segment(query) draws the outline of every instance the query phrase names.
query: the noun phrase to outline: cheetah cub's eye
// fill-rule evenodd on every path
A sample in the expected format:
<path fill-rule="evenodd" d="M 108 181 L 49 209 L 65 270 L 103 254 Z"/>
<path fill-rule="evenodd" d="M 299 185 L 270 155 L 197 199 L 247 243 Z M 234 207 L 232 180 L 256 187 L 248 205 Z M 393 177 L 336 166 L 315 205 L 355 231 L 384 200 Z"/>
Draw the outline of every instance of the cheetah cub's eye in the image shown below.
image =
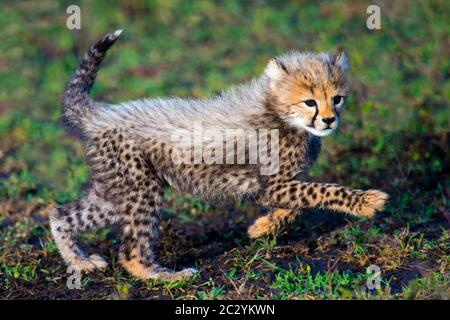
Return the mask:
<path fill-rule="evenodd" d="M 317 104 L 315 100 L 305 100 L 304 102 L 307 106 L 311 107 L 315 107 Z"/>
<path fill-rule="evenodd" d="M 342 105 L 344 101 L 344 98 L 341 96 L 335 96 L 334 98 L 333 96 L 333 100 L 332 98 L 334 106 L 337 106 L 338 107 Z"/>

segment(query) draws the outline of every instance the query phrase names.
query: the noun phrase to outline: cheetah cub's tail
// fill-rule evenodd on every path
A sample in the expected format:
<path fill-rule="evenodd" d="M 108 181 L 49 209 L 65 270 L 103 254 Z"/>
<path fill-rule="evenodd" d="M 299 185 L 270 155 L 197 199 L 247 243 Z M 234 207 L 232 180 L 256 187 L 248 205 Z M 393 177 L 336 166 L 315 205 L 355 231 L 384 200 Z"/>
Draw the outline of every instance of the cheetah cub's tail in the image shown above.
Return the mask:
<path fill-rule="evenodd" d="M 124 30 L 120 29 L 104 35 L 98 42 L 94 43 L 84 55 L 79 66 L 74 73 L 67 85 L 65 91 L 62 101 L 62 110 L 63 120 L 68 129 L 82 135 L 83 129 L 83 122 L 86 116 L 92 111 L 94 104 L 93 100 L 89 96 L 90 90 L 94 83 L 99 66 L 109 48 L 114 44 Z"/>

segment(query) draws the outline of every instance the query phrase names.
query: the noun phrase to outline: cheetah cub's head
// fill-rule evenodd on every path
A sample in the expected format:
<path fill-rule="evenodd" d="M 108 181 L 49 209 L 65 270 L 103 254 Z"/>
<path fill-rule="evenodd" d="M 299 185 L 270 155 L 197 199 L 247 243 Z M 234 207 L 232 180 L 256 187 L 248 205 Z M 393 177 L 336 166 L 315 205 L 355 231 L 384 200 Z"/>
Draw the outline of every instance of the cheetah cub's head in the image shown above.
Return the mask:
<path fill-rule="evenodd" d="M 265 70 L 265 74 L 269 80 L 269 90 L 268 94 L 270 106 L 288 126 L 303 129 L 317 136 L 326 136 L 332 133 L 339 125 L 340 115 L 346 97 L 350 89 L 350 82 L 347 74 L 348 68 L 348 61 L 346 56 L 343 52 L 336 55 L 321 53 L 308 53 L 293 52 L 277 57 L 269 62 Z"/>

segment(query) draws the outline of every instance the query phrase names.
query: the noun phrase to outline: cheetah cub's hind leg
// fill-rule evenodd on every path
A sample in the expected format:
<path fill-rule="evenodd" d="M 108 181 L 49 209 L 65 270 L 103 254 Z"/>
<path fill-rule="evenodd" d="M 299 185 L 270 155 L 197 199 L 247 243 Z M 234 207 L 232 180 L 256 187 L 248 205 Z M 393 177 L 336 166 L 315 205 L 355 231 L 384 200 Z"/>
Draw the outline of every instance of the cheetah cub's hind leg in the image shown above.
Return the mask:
<path fill-rule="evenodd" d="M 88 272 L 97 269 L 105 269 L 108 263 L 102 258 L 95 254 L 88 256 L 76 245 L 76 237 L 78 233 L 86 231 L 95 231 L 113 224 L 115 210 L 113 205 L 98 196 L 93 189 L 84 198 L 59 206 L 50 210 L 49 214 L 51 231 L 61 255 L 67 264 Z"/>
<path fill-rule="evenodd" d="M 160 266 L 155 262 L 153 247 L 158 237 L 158 231 L 160 219 L 160 213 L 163 190 L 161 183 L 156 177 L 154 170 L 144 159 L 143 155 L 137 147 L 129 143 L 130 147 L 126 148 L 121 157 L 120 162 L 123 167 L 124 177 L 127 183 L 127 194 L 121 196 L 119 200 L 123 217 L 123 227 L 122 231 L 123 241 L 120 249 L 119 260 L 123 267 L 131 274 L 142 280 L 157 279 L 164 281 L 172 281 L 192 278 L 195 273 L 195 269 L 189 268 L 176 272 Z"/>
<path fill-rule="evenodd" d="M 280 209 L 276 209 L 276 210 L 264 216 L 258 218 L 248 229 L 248 233 L 249 237 L 253 239 L 261 237 L 270 234 L 274 234 L 284 225 L 289 224 L 293 222 L 300 212 L 299 210 Z"/>

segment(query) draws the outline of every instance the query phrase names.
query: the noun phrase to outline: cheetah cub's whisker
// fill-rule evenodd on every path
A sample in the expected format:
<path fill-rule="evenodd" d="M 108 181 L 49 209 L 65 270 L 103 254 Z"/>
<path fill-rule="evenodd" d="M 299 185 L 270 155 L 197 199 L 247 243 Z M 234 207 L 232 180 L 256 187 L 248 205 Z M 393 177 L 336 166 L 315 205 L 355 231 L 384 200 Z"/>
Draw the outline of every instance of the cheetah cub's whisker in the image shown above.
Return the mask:
<path fill-rule="evenodd" d="M 338 126 L 345 99 L 350 89 L 347 57 L 342 53 L 337 54 L 298 52 L 294 51 L 271 60 L 262 75 L 249 82 L 225 91 L 219 96 L 203 99 L 162 98 L 138 100 L 117 104 L 93 101 L 89 96 L 98 68 L 106 53 L 122 33 L 120 29 L 103 37 L 85 53 L 78 68 L 66 88 L 62 102 L 63 119 L 68 129 L 79 135 L 84 142 L 92 183 L 84 198 L 55 207 L 49 213 L 52 234 L 65 262 L 86 271 L 107 268 L 107 261 L 97 255 L 87 255 L 76 245 L 76 237 L 79 232 L 91 231 L 117 224 L 121 225 L 122 239 L 118 260 L 128 272 L 141 279 L 160 279 L 169 281 L 191 278 L 196 271 L 192 267 L 176 272 L 160 266 L 155 260 L 153 246 L 157 240 L 163 191 L 164 187 L 169 186 L 176 190 L 199 196 L 208 201 L 224 202 L 244 198 L 254 198 L 258 204 L 279 209 L 259 219 L 249 229 L 249 236 L 253 238 L 275 232 L 282 224 L 291 222 L 301 209 L 317 207 L 368 217 L 383 209 L 388 198 L 387 194 L 377 190 L 361 191 L 336 185 L 301 181 L 298 177 L 306 172 L 318 156 L 320 149 L 320 137 L 331 134 Z M 200 156 L 201 162 L 176 163 L 172 161 L 176 146 L 171 138 L 176 130 L 188 130 L 199 121 L 206 130 L 213 129 L 225 136 L 228 129 L 233 129 L 236 134 L 230 141 L 216 143 L 212 148 L 210 141 L 201 141 L 200 154 L 193 152 L 192 157 Z M 276 137 L 258 140 L 257 150 L 264 150 L 276 154 L 277 170 L 264 175 L 261 162 L 250 162 L 247 157 L 255 147 L 248 143 L 238 146 L 239 142 L 250 140 L 241 133 L 260 130 L 271 130 L 277 132 Z M 205 162 L 212 154 L 223 161 Z M 244 158 L 246 162 L 236 161 L 226 162 L 230 157 L 235 160 Z"/>

